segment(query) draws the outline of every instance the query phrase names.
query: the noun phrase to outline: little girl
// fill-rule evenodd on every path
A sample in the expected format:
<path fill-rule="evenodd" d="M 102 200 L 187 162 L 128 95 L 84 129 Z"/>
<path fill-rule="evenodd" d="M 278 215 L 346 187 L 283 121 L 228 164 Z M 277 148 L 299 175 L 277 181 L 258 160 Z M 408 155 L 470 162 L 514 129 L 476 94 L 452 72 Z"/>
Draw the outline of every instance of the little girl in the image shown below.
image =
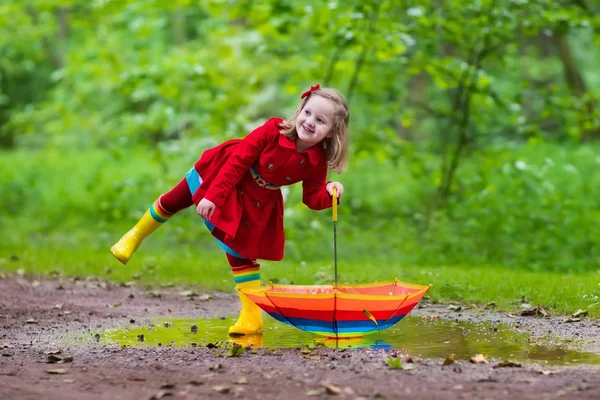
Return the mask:
<path fill-rule="evenodd" d="M 281 261 L 284 252 L 283 201 L 280 186 L 302 182 L 304 204 L 314 210 L 321 210 L 332 206 L 332 191 L 335 187 L 340 198 L 344 188 L 340 182 L 327 182 L 328 167 L 339 174 L 345 167 L 348 150 L 348 134 L 349 112 L 346 100 L 336 90 L 315 85 L 301 95 L 302 100 L 292 122 L 273 117 L 242 139 L 230 140 L 214 148 L 206 150 L 180 183 L 167 193 L 159 197 L 137 224 L 112 247 L 111 251 L 123 264 L 127 263 L 142 241 L 159 226 L 180 210 L 195 204 L 197 212 L 225 252 L 233 273 L 237 289 L 260 288 L 260 265 L 256 259 Z M 263 328 L 261 309 L 238 290 L 242 306 L 240 316 L 235 324 L 228 329 L 231 336 L 255 334 Z"/>

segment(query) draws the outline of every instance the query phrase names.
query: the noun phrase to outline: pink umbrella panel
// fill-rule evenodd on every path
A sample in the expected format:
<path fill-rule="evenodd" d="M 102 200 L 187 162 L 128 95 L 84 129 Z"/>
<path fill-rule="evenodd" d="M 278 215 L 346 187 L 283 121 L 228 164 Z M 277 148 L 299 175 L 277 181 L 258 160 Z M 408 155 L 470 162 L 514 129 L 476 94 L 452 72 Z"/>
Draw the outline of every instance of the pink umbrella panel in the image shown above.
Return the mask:
<path fill-rule="evenodd" d="M 320 285 L 286 285 L 270 284 L 257 289 L 242 290 L 242 292 L 263 310 L 279 321 L 312 333 L 329 337 L 359 337 L 381 331 L 395 325 L 415 307 L 430 287 L 402 282 L 397 280 L 365 284 Z"/>

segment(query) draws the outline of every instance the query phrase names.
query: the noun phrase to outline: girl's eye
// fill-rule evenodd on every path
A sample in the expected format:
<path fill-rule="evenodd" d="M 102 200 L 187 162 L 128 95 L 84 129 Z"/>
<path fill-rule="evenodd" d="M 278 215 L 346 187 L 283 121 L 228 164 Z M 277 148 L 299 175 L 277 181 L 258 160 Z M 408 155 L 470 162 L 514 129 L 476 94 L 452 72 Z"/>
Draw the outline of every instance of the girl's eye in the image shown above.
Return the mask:
<path fill-rule="evenodd" d="M 307 110 L 304 111 L 305 115 L 310 115 L 310 112 Z"/>
<path fill-rule="evenodd" d="M 323 120 L 319 118 L 318 120 L 317 118 L 317 122 L 321 124 L 323 123 Z"/>

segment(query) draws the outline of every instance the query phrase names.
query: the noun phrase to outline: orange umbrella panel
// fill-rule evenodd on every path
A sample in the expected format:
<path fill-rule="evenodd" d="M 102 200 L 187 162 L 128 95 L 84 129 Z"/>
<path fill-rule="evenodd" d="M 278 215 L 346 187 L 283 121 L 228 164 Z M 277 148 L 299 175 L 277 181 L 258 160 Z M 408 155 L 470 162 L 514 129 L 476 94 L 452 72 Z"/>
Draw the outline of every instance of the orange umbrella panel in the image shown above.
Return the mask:
<path fill-rule="evenodd" d="M 331 285 L 276 285 L 270 284 L 259 289 L 241 291 L 263 310 L 279 321 L 316 334 L 331 337 L 358 337 L 386 329 L 396 324 L 414 308 L 429 289 L 429 286 L 416 285 L 395 280 L 386 282 L 350 285 L 338 285 L 336 289 Z"/>

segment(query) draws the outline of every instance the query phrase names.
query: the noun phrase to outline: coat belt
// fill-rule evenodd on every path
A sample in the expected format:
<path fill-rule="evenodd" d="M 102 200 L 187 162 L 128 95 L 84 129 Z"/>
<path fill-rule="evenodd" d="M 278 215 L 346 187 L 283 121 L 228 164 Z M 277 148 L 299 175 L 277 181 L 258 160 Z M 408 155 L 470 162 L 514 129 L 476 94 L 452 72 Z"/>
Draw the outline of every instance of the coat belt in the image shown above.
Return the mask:
<path fill-rule="evenodd" d="M 276 190 L 280 188 L 280 186 L 273 185 L 267 182 L 262 178 L 260 176 L 253 167 L 252 168 L 251 166 L 250 171 L 254 180 L 257 185 L 266 189 L 272 190 Z"/>

